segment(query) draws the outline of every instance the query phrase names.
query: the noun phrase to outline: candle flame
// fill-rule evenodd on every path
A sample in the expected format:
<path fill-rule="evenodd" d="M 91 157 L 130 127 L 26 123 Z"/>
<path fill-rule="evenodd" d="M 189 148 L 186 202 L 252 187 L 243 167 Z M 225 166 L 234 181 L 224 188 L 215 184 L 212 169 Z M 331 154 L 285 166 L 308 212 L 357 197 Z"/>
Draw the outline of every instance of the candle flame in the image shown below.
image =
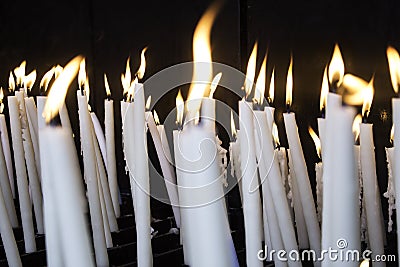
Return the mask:
<path fill-rule="evenodd" d="M 245 95 L 247 98 L 250 94 L 251 93 L 255 77 L 256 68 L 257 48 L 257 41 L 254 45 L 253 49 L 248 61 L 246 73 L 246 78 L 244 84 Z"/>
<path fill-rule="evenodd" d="M 394 135 L 394 125 L 392 125 L 390 133 L 390 141 L 393 145 Z"/>
<path fill-rule="evenodd" d="M 135 87 L 138 82 L 138 78 L 136 76 L 135 78 L 130 84 L 129 88 L 127 92 L 127 100 L 128 102 L 132 102 L 134 98 L 134 93 Z"/>
<path fill-rule="evenodd" d="M 342 84 L 345 70 L 344 69 L 344 63 L 340 49 L 338 44 L 335 44 L 335 45 L 331 61 L 329 65 L 328 71 L 329 79 L 329 83 L 337 88 Z"/>
<path fill-rule="evenodd" d="M 209 94 L 209 83 L 212 79 L 212 62 L 210 38 L 212 26 L 216 17 L 219 7 L 219 2 L 215 2 L 217 3 L 208 8 L 199 21 L 196 27 L 193 37 L 193 59 L 194 63 L 193 70 L 192 81 L 190 85 L 186 109 L 192 114 L 200 109 L 202 97 Z"/>
<path fill-rule="evenodd" d="M 91 107 L 89 103 L 90 96 L 90 92 L 89 79 L 87 75 L 84 83 L 84 92 L 87 98 L 88 107 L 89 111 L 91 111 Z"/>
<path fill-rule="evenodd" d="M 390 46 L 387 49 L 387 55 L 391 80 L 392 86 L 396 94 L 398 93 L 398 89 L 400 81 L 400 57 L 398 51 L 394 48 Z"/>
<path fill-rule="evenodd" d="M 231 111 L 231 131 L 233 138 L 236 138 L 237 136 L 237 132 L 234 119 L 232 109 Z"/>
<path fill-rule="evenodd" d="M 319 158 L 321 158 L 321 143 L 320 139 L 313 129 L 312 128 L 310 125 L 308 128 L 309 133 L 313 140 L 316 148 L 317 153 Z"/>
<path fill-rule="evenodd" d="M 111 95 L 111 93 L 107 77 L 107 76 L 104 72 L 104 81 L 106 92 L 107 97 L 110 97 Z"/>
<path fill-rule="evenodd" d="M 355 138 L 355 140 L 356 142 L 358 138 L 360 133 L 360 125 L 362 121 L 362 117 L 361 114 L 358 114 L 354 119 L 352 127 L 352 131 Z"/>
<path fill-rule="evenodd" d="M 152 100 L 151 95 L 149 95 L 146 102 L 145 107 L 146 110 L 150 110 L 151 102 L 151 98 Z"/>
<path fill-rule="evenodd" d="M 57 65 L 56 67 L 55 65 L 54 71 L 55 79 L 60 75 L 63 70 L 63 67 L 59 65 Z"/>
<path fill-rule="evenodd" d="M 264 100 L 265 87 L 266 81 L 266 62 L 267 56 L 265 56 L 256 82 L 254 96 L 254 101 L 260 105 L 262 105 Z"/>
<path fill-rule="evenodd" d="M 50 70 L 45 73 L 40 82 L 40 88 L 44 90 L 45 91 L 47 91 L 48 87 L 49 84 L 55 72 L 55 67 L 52 67 Z"/>
<path fill-rule="evenodd" d="M 10 92 L 14 92 L 15 90 L 15 82 L 12 72 L 10 71 L 8 83 L 9 89 Z"/>
<path fill-rule="evenodd" d="M 130 62 L 130 58 L 129 56 L 126 63 L 126 67 L 125 74 L 121 74 L 121 81 L 123 89 L 123 95 L 128 94 L 129 88 L 130 90 L 131 82 L 131 77 Z"/>
<path fill-rule="evenodd" d="M 80 66 L 78 76 L 78 81 L 79 89 L 83 89 L 81 88 L 84 87 L 87 76 L 86 73 L 86 68 L 85 59 L 84 59 L 80 62 Z"/>
<path fill-rule="evenodd" d="M 345 74 L 343 80 L 343 87 L 345 88 L 345 92 L 343 95 L 343 100 L 346 104 L 351 105 L 362 105 L 364 101 L 364 93 L 366 89 L 368 86 L 368 82 L 361 78 L 351 74 Z"/>
<path fill-rule="evenodd" d="M 3 89 L 4 88 L 0 87 L 0 113 L 3 113 L 4 107 L 3 100 L 4 98 L 4 94 Z"/>
<path fill-rule="evenodd" d="M 287 75 L 286 88 L 286 104 L 291 107 L 292 101 L 293 81 L 293 69 L 292 71 L 293 65 L 293 57 L 291 56 L 290 64 L 289 67 Z"/>
<path fill-rule="evenodd" d="M 326 66 L 324 71 L 322 84 L 321 87 L 320 104 L 320 111 L 321 111 L 326 107 L 327 97 L 329 90 L 329 86 L 327 74 L 327 66 Z"/>
<path fill-rule="evenodd" d="M 359 267 L 369 267 L 369 259 L 364 259 L 361 263 Z"/>
<path fill-rule="evenodd" d="M 140 66 L 136 74 L 136 75 L 140 80 L 144 77 L 146 66 L 145 52 L 147 51 L 147 47 L 146 47 L 142 50 L 141 55 L 141 61 Z"/>
<path fill-rule="evenodd" d="M 16 78 L 16 84 L 21 87 L 23 87 L 23 83 L 25 75 L 26 67 L 26 61 L 23 61 L 19 66 L 14 69 L 14 73 Z"/>
<path fill-rule="evenodd" d="M 178 125 L 182 125 L 183 120 L 184 104 L 183 98 L 181 92 L 181 90 L 179 90 L 176 98 L 176 102 L 177 114 L 176 122 Z"/>
<path fill-rule="evenodd" d="M 77 56 L 68 63 L 63 70 L 57 79 L 53 83 L 49 92 L 48 97 L 44 109 L 43 115 L 47 123 L 58 114 L 59 110 L 63 104 L 67 93 L 68 88 L 77 74 L 79 69 L 80 62 L 83 60 L 83 56 Z"/>
<path fill-rule="evenodd" d="M 269 87 L 269 100 L 271 104 L 274 100 L 275 84 L 275 77 L 274 68 L 272 71 L 271 79 Z"/>
<path fill-rule="evenodd" d="M 32 72 L 24 77 L 24 85 L 26 89 L 31 90 L 32 87 L 36 80 L 37 74 L 36 70 L 33 70 Z"/>
<path fill-rule="evenodd" d="M 367 117 L 369 116 L 370 111 L 373 99 L 374 92 L 374 88 L 373 84 L 374 80 L 374 76 L 369 83 L 367 87 L 363 90 L 363 97 L 362 116 Z"/>
<path fill-rule="evenodd" d="M 210 93 L 209 98 L 211 98 L 212 99 L 217 87 L 218 87 L 218 85 L 222 76 L 222 73 L 221 72 L 217 74 L 212 81 L 210 87 Z"/>
<path fill-rule="evenodd" d="M 278 128 L 275 122 L 273 122 L 272 129 L 272 133 L 273 139 L 275 143 L 276 146 L 279 146 L 280 144 L 279 135 Z"/>
<path fill-rule="evenodd" d="M 157 113 L 155 109 L 153 113 L 153 114 L 155 122 L 156 125 L 160 125 L 160 121 Z"/>

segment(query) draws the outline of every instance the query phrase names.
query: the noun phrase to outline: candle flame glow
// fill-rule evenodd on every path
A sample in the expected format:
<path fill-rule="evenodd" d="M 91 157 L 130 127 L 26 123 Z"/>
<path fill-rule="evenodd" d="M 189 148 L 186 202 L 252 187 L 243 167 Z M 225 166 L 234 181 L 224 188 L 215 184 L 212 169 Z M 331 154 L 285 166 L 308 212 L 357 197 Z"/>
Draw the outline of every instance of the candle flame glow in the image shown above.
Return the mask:
<path fill-rule="evenodd" d="M 45 91 L 47 91 L 48 87 L 49 84 L 53 76 L 55 71 L 55 67 L 52 67 L 50 70 L 45 73 L 40 82 L 40 88 L 44 90 Z"/>
<path fill-rule="evenodd" d="M 4 107 L 3 98 L 4 100 L 4 94 L 3 89 L 4 88 L 0 87 L 0 113 L 3 113 Z"/>
<path fill-rule="evenodd" d="M 145 107 L 146 110 L 150 110 L 151 102 L 151 95 L 149 95 L 146 102 Z"/>
<path fill-rule="evenodd" d="M 321 143 L 320 139 L 310 125 L 308 128 L 309 133 L 313 140 L 316 148 L 317 153 L 319 158 L 321 158 Z"/>
<path fill-rule="evenodd" d="M 10 92 L 14 92 L 15 90 L 15 82 L 12 72 L 10 71 L 8 83 L 9 89 Z"/>
<path fill-rule="evenodd" d="M 372 78 L 368 85 L 363 91 L 364 91 L 363 94 L 364 95 L 363 100 L 362 112 L 362 116 L 367 117 L 369 116 L 370 111 L 373 99 L 374 91 L 374 85 L 373 87 L 374 78 Z"/>
<path fill-rule="evenodd" d="M 129 56 L 126 63 L 126 67 L 125 74 L 121 74 L 121 81 L 123 89 L 123 95 L 127 95 L 130 88 L 131 82 L 131 77 L 130 62 L 130 58 Z"/>
<path fill-rule="evenodd" d="M 254 45 L 253 49 L 248 61 L 246 73 L 246 76 L 244 84 L 245 95 L 247 98 L 250 94 L 251 93 L 255 77 L 256 68 L 257 48 L 257 41 Z"/>
<path fill-rule="evenodd" d="M 265 56 L 256 82 L 254 96 L 254 101 L 260 105 L 262 105 L 264 100 L 264 96 L 266 83 L 266 62 L 267 56 Z"/>
<path fill-rule="evenodd" d="M 394 125 L 392 125 L 390 133 L 390 141 L 393 145 L 394 135 Z"/>
<path fill-rule="evenodd" d="M 359 267 L 369 267 L 369 259 L 364 259 L 361 263 Z"/>
<path fill-rule="evenodd" d="M 400 81 L 400 57 L 398 51 L 394 48 L 390 46 L 387 49 L 387 55 L 391 80 L 392 86 L 396 94 L 398 93 L 398 89 Z"/>
<path fill-rule="evenodd" d="M 127 100 L 128 102 L 132 102 L 134 98 L 134 92 L 137 82 L 138 84 L 138 79 L 136 76 L 135 78 L 130 84 L 129 88 L 127 92 Z"/>
<path fill-rule="evenodd" d="M 293 81 L 293 72 L 292 67 L 293 69 L 293 58 L 291 57 L 290 63 L 287 75 L 286 88 L 286 105 L 291 106 L 292 102 Z"/>
<path fill-rule="evenodd" d="M 280 144 L 279 135 L 278 128 L 275 122 L 273 122 L 272 127 L 272 133 L 273 139 L 275 143 L 276 146 L 279 146 Z"/>
<path fill-rule="evenodd" d="M 329 65 L 328 71 L 329 79 L 329 83 L 337 88 L 342 84 L 343 80 L 344 72 L 345 72 L 344 63 L 340 49 L 338 44 L 335 44 L 335 45 L 331 61 Z"/>
<path fill-rule="evenodd" d="M 107 77 L 107 76 L 104 72 L 104 81 L 106 92 L 107 97 L 110 97 L 111 95 L 111 93 Z"/>
<path fill-rule="evenodd" d="M 16 84 L 21 87 L 23 87 L 23 83 L 25 75 L 26 67 L 26 61 L 23 61 L 19 66 L 14 69 L 14 73 L 16 78 Z"/>
<path fill-rule="evenodd" d="M 237 136 L 237 132 L 234 119 L 233 117 L 233 113 L 231 109 L 231 131 L 233 138 L 236 138 Z"/>
<path fill-rule="evenodd" d="M 210 87 L 210 93 L 209 98 L 211 98 L 212 99 L 217 87 L 218 87 L 218 85 L 222 76 L 222 73 L 221 72 L 217 74 L 212 81 Z"/>
<path fill-rule="evenodd" d="M 353 134 L 354 136 L 356 142 L 358 138 L 360 133 L 360 125 L 362 121 L 362 115 L 360 114 L 358 114 L 355 118 L 353 122 L 352 129 Z"/>
<path fill-rule="evenodd" d="M 274 100 L 275 84 L 275 77 L 274 68 L 272 71 L 271 79 L 269 87 L 269 95 L 268 97 L 271 104 Z"/>
<path fill-rule="evenodd" d="M 212 65 L 211 47 L 210 40 L 211 30 L 218 11 L 220 3 L 216 2 L 203 14 L 196 27 L 193 37 L 193 59 L 194 63 L 193 70 L 192 81 L 190 85 L 186 108 L 189 113 L 193 114 L 200 110 L 201 103 L 202 99 L 205 95 L 209 95 L 209 84 L 212 79 L 212 74 L 213 70 Z M 189 116 L 190 119 L 193 116 Z"/>
<path fill-rule="evenodd" d="M 84 87 L 86 79 L 86 68 L 85 59 L 83 59 L 80 63 L 79 71 L 78 76 L 78 81 L 79 89 L 83 89 L 81 88 Z"/>
<path fill-rule="evenodd" d="M 141 55 L 141 62 L 138 70 L 136 74 L 136 75 L 140 80 L 144 77 L 146 66 L 145 52 L 147 51 L 147 47 L 146 47 L 142 50 Z"/>
<path fill-rule="evenodd" d="M 343 95 L 343 100 L 346 104 L 351 105 L 362 105 L 364 100 L 364 94 L 365 90 L 368 86 L 368 82 L 361 78 L 351 74 L 345 74 L 343 80 L 343 87 L 345 88 L 345 92 Z"/>
<path fill-rule="evenodd" d="M 155 109 L 153 113 L 153 114 L 155 122 L 156 125 L 160 125 L 160 121 L 157 113 Z"/>
<path fill-rule="evenodd" d="M 321 111 L 326 107 L 327 97 L 329 90 L 329 86 L 327 74 L 327 67 L 325 67 L 321 89 L 320 102 L 320 111 Z"/>
<path fill-rule="evenodd" d="M 184 103 L 182 95 L 180 90 L 179 89 L 176 99 L 176 104 L 177 114 L 176 123 L 180 126 L 181 126 L 183 121 Z"/>
<path fill-rule="evenodd" d="M 89 103 L 90 96 L 90 92 L 89 79 L 87 75 L 84 83 L 84 92 L 87 98 L 88 107 L 89 111 L 91 111 L 91 107 Z"/>
<path fill-rule="evenodd" d="M 24 80 L 24 85 L 26 89 L 31 90 L 32 87 L 36 80 L 37 74 L 36 70 L 33 70 L 30 74 L 26 75 L 23 80 Z"/>
<path fill-rule="evenodd" d="M 47 123 L 48 123 L 58 114 L 59 110 L 63 104 L 67 93 L 68 88 L 78 73 L 80 63 L 83 59 L 83 56 L 77 56 L 68 63 L 63 70 L 57 79 L 55 80 L 50 89 L 46 103 L 44 109 L 43 115 Z"/>
<path fill-rule="evenodd" d="M 59 65 L 57 65 L 56 67 L 55 65 L 54 71 L 55 79 L 60 75 L 63 70 L 63 67 Z"/>

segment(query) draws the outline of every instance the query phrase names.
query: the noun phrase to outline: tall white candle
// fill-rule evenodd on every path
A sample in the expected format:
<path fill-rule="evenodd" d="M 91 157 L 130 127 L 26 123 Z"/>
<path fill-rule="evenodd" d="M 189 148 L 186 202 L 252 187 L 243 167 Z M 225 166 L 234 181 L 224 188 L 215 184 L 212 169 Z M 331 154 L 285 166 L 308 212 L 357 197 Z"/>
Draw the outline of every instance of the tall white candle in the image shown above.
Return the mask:
<path fill-rule="evenodd" d="M 62 127 L 71 131 L 72 132 L 71 124 L 70 121 L 68 113 L 68 110 L 66 104 L 64 103 L 59 110 L 59 114 L 61 122 Z"/>
<path fill-rule="evenodd" d="M 322 176 L 323 170 L 323 166 L 322 162 L 319 162 L 315 164 L 316 181 L 316 185 L 317 205 L 317 212 L 319 222 L 323 221 L 322 220 L 323 200 L 323 180 Z"/>
<path fill-rule="evenodd" d="M 242 178 L 240 158 L 240 146 L 239 133 L 239 129 L 236 134 L 236 141 L 230 143 L 230 147 L 231 169 L 231 174 L 235 176 L 237 180 L 237 184 L 238 184 L 241 201 L 243 201 L 242 187 L 242 183 L 241 178 Z"/>
<path fill-rule="evenodd" d="M 391 232 L 393 228 L 393 221 L 392 219 L 393 211 L 395 208 L 395 189 L 393 181 L 393 159 L 394 149 L 395 148 L 391 147 L 389 148 L 385 148 L 386 152 L 388 175 L 388 183 L 387 190 L 384 194 L 385 197 L 388 198 L 388 232 Z"/>
<path fill-rule="evenodd" d="M 257 171 L 255 149 L 253 112 L 252 107 L 252 103 L 241 100 L 239 103 L 239 112 L 240 130 L 239 134 L 240 142 L 240 152 L 242 179 L 242 190 L 243 204 L 242 202 L 244 216 L 245 230 L 246 254 L 246 262 L 248 266 L 262 266 L 262 262 L 257 258 L 257 254 L 262 248 L 262 213 Z"/>
<path fill-rule="evenodd" d="M 23 142 L 21 132 L 22 133 L 18 100 L 16 96 L 8 96 L 8 104 L 12 139 L 12 143 L 14 154 L 14 158 L 16 169 L 16 174 L 20 207 L 25 247 L 25 252 L 30 253 L 36 251 L 35 235 L 34 233 L 31 203 L 29 193 L 27 172 L 25 163 Z"/>
<path fill-rule="evenodd" d="M 92 123 L 94 127 L 95 136 L 96 136 L 98 144 L 99 147 L 101 152 L 101 156 L 103 157 L 104 162 L 107 162 L 106 147 L 106 145 L 105 136 L 99 121 L 95 113 L 91 111 L 90 116 L 91 114 Z M 106 170 L 108 171 L 107 168 L 107 164 L 106 166 Z"/>
<path fill-rule="evenodd" d="M 105 128 L 106 152 L 106 159 L 108 180 L 111 196 L 112 201 L 115 215 L 118 219 L 120 216 L 119 193 L 117 172 L 116 163 L 115 141 L 114 120 L 114 109 L 113 100 L 106 99 L 104 104 L 105 114 L 105 122 L 104 120 Z"/>
<path fill-rule="evenodd" d="M 81 144 L 83 153 L 84 171 L 86 178 L 90 213 L 94 248 L 96 261 L 97 266 L 109 266 L 106 246 L 105 235 L 103 224 L 103 221 L 99 196 L 99 188 L 97 176 L 97 166 L 92 135 L 92 123 L 88 109 L 87 98 L 85 95 L 81 95 L 80 90 L 77 93 L 79 112 L 79 119 L 81 135 Z"/>
<path fill-rule="evenodd" d="M 31 138 L 33 147 L 36 166 L 37 171 L 39 179 L 41 178 L 40 157 L 39 145 L 38 138 L 38 125 L 37 110 L 33 97 L 25 97 L 25 102 L 26 114 Z"/>
<path fill-rule="evenodd" d="M 15 187 L 15 182 L 14 177 L 13 166 L 11 156 L 10 144 L 7 126 L 6 123 L 4 114 L 0 114 L 0 135 L 4 154 L 6 162 L 9 181 L 11 188 L 12 194 L 14 199 L 16 198 Z"/>
<path fill-rule="evenodd" d="M 371 249 L 373 258 L 377 255 L 384 255 L 383 227 L 379 210 L 381 208 L 380 197 L 376 190 L 377 184 L 375 157 L 373 139 L 372 124 L 362 123 L 360 126 L 360 156 L 362 172 L 363 186 L 363 192 L 365 196 L 366 211 L 369 242 Z M 376 262 L 373 266 L 386 266 L 385 262 Z"/>

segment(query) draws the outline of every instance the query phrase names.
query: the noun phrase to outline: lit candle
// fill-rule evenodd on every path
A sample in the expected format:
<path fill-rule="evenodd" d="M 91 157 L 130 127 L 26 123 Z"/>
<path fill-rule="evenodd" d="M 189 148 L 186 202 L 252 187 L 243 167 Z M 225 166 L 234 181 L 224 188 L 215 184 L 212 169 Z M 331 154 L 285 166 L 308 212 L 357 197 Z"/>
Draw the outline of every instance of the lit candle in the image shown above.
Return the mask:
<path fill-rule="evenodd" d="M 105 122 L 104 120 L 105 128 L 106 152 L 106 165 L 107 167 L 108 181 L 115 215 L 118 219 L 120 216 L 119 193 L 118 183 L 118 179 L 116 165 L 115 143 L 114 118 L 114 108 L 113 101 L 111 98 L 111 93 L 107 79 L 106 74 L 104 74 L 104 78 L 107 94 L 107 98 L 105 99 L 104 106 Z"/>
<path fill-rule="evenodd" d="M 323 204 L 322 200 L 323 198 L 323 183 L 322 176 L 323 168 L 323 164 L 320 160 L 320 162 L 315 163 L 316 183 L 317 204 L 318 219 L 321 223 L 322 216 Z M 319 160 L 321 157 L 321 143 L 320 139 L 309 125 L 309 132 L 314 142 L 316 149 Z"/>
<path fill-rule="evenodd" d="M 51 239 L 56 241 L 56 244 L 46 244 L 47 252 L 53 251 L 50 245 L 56 245 L 62 248 L 60 257 L 57 262 L 65 266 L 95 266 L 92 255 L 91 242 L 87 225 L 85 212 L 81 202 L 84 197 L 81 175 L 78 159 L 75 149 L 75 145 L 69 130 L 62 127 L 55 122 L 54 117 L 58 115 L 60 106 L 64 101 L 69 85 L 75 77 L 78 71 L 78 67 L 82 57 L 78 56 L 65 66 L 64 70 L 53 84 L 49 94 L 49 99 L 46 103 L 44 114 L 46 118 L 47 125 L 39 130 L 40 138 L 43 181 L 45 185 L 43 186 L 45 198 L 45 214 L 51 212 L 46 218 L 52 218 L 52 220 L 46 220 L 46 226 L 52 229 L 59 227 L 60 231 L 56 232 L 49 232 L 46 230 L 46 235 L 51 234 L 57 235 Z M 57 208 L 53 210 L 48 210 L 47 200 L 54 203 Z M 50 261 L 49 265 L 56 262 Z M 102 266 L 99 261 L 97 266 Z M 50 224 L 58 224 L 55 227 Z M 49 258 L 55 255 L 48 255 Z"/>
<path fill-rule="evenodd" d="M 240 168 L 240 143 L 238 135 L 239 131 L 236 128 L 234 120 L 232 110 L 231 112 L 231 129 L 232 137 L 234 138 L 234 142 L 230 142 L 229 150 L 231 167 L 231 175 L 236 177 L 240 195 L 241 199 L 241 201 L 243 201 L 242 188 L 241 178 L 242 176 Z"/>
<path fill-rule="evenodd" d="M 303 152 L 299 137 L 296 121 L 294 113 L 289 111 L 283 114 L 287 137 L 293 162 L 294 171 L 296 178 L 303 210 L 308 236 L 311 249 L 315 251 L 318 255 L 321 249 L 321 234 L 311 189 L 310 181 L 309 179 Z M 289 109 L 290 108 L 292 97 L 292 83 L 293 85 L 292 66 L 293 62 L 291 58 L 288 74 L 286 88 L 287 88 L 286 95 L 287 99 L 286 103 Z M 317 266 L 320 263 L 316 262 Z"/>
<path fill-rule="evenodd" d="M 384 197 L 388 198 L 388 232 L 392 232 L 393 226 L 393 221 L 392 219 L 393 211 L 395 208 L 395 188 L 393 178 L 393 160 L 394 148 L 392 147 L 387 147 L 386 149 L 385 147 L 387 163 L 388 175 L 388 183 L 386 192 L 384 193 Z M 391 142 L 393 142 L 394 129 L 392 125 L 391 136 Z"/>
<path fill-rule="evenodd" d="M 90 112 L 91 117 L 95 135 L 101 152 L 101 155 L 104 160 L 104 162 L 107 162 L 106 146 L 106 142 L 104 133 L 99 120 L 97 116 L 94 112 Z"/>
<path fill-rule="evenodd" d="M 83 58 L 78 77 L 81 90 L 77 90 L 77 94 L 79 113 L 79 118 L 81 145 L 83 154 L 84 174 L 86 179 L 90 213 L 94 248 L 96 263 L 99 266 L 109 266 L 106 244 L 103 219 L 99 194 L 99 188 L 97 172 L 97 163 L 94 150 L 92 127 L 92 123 L 88 107 L 88 99 L 86 95 L 81 93 L 85 93 L 84 87 L 82 87 L 86 80 L 85 66 L 85 62 Z"/>

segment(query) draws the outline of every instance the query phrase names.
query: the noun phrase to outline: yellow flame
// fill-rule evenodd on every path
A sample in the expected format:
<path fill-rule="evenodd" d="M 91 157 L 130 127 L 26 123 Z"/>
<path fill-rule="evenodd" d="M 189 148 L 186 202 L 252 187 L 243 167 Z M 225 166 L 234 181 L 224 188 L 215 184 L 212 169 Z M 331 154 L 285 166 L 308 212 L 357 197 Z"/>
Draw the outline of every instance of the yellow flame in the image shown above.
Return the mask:
<path fill-rule="evenodd" d="M 358 114 L 354 119 L 352 127 L 352 131 L 355 138 L 355 140 L 357 140 L 359 136 L 360 132 L 360 125 L 362 121 L 362 115 L 360 114 Z"/>
<path fill-rule="evenodd" d="M 183 98 L 180 90 L 179 90 L 176 98 L 176 102 L 177 114 L 176 122 L 178 125 L 182 125 L 183 120 L 184 104 Z"/>
<path fill-rule="evenodd" d="M 369 259 L 364 259 L 359 266 L 360 267 L 369 267 Z"/>
<path fill-rule="evenodd" d="M 45 91 L 47 91 L 48 87 L 49 84 L 53 76 L 55 71 L 55 67 L 52 67 L 49 71 L 48 70 L 42 78 L 40 82 L 40 88 L 44 90 Z"/>
<path fill-rule="evenodd" d="M 286 88 L 286 104 L 291 107 L 292 101 L 293 81 L 293 69 L 292 71 L 293 63 L 293 58 L 291 57 L 290 63 L 287 75 Z"/>
<path fill-rule="evenodd" d="M 85 59 L 84 59 L 80 62 L 80 66 L 78 76 L 78 81 L 79 89 L 83 89 L 82 88 L 85 84 L 86 79 L 87 77 L 86 72 L 86 68 Z"/>
<path fill-rule="evenodd" d="M 394 137 L 394 126 L 393 124 L 390 132 L 390 142 L 393 143 Z"/>
<path fill-rule="evenodd" d="M 130 84 L 129 88 L 127 92 L 127 100 L 128 102 L 132 102 L 134 98 L 134 93 L 137 82 L 138 84 L 138 79 L 136 76 L 135 78 Z"/>
<path fill-rule="evenodd" d="M 84 58 L 81 56 L 77 56 L 68 63 L 63 70 L 57 79 L 53 83 L 49 92 L 48 97 L 44 109 L 43 115 L 47 123 L 51 121 L 51 119 L 58 114 L 59 110 L 63 104 L 67 93 L 68 88 L 76 76 L 77 75 L 80 63 Z"/>
<path fill-rule="evenodd" d="M 63 67 L 59 65 L 57 65 L 56 67 L 55 65 L 54 71 L 55 79 L 60 75 L 63 70 Z"/>
<path fill-rule="evenodd" d="M 321 158 L 321 143 L 319 138 L 315 132 L 310 125 L 308 128 L 309 133 L 313 140 L 316 148 L 317 153 L 319 158 Z"/>
<path fill-rule="evenodd" d="M 136 76 L 139 78 L 137 79 L 142 79 L 144 77 L 146 66 L 145 52 L 147 51 L 147 47 L 146 47 L 142 50 L 141 55 L 141 61 L 140 66 L 136 74 Z"/>
<path fill-rule="evenodd" d="M 3 89 L 4 88 L 0 87 L 0 113 L 3 113 L 4 107 L 3 101 L 4 95 Z"/>
<path fill-rule="evenodd" d="M 87 75 L 84 83 L 84 89 L 85 95 L 87 96 L 87 100 L 89 103 L 90 93 L 89 79 Z"/>
<path fill-rule="evenodd" d="M 364 100 L 364 93 L 366 89 L 368 86 L 368 82 L 361 78 L 351 74 L 345 74 L 343 80 L 343 86 L 345 90 L 345 92 L 343 95 L 343 100 L 346 104 L 351 105 L 362 105 Z"/>
<path fill-rule="evenodd" d="M 200 109 L 202 96 L 209 95 L 209 84 L 212 79 L 212 71 L 213 73 L 210 38 L 212 26 L 218 12 L 220 3 L 216 2 L 203 14 L 196 27 L 193 37 L 193 60 L 194 62 L 192 80 L 189 90 L 187 105 L 186 109 L 192 114 Z"/>
<path fill-rule="evenodd" d="M 156 125 L 160 125 L 160 121 L 157 113 L 155 109 L 153 113 L 153 114 Z"/>
<path fill-rule="evenodd" d="M 111 95 L 111 93 L 107 77 L 105 73 L 104 74 L 104 81 L 106 92 L 107 97 L 110 97 Z"/>
<path fill-rule="evenodd" d="M 121 81 L 123 89 L 123 95 L 128 94 L 129 88 L 130 90 L 131 82 L 131 77 L 130 62 L 130 58 L 129 56 L 126 63 L 126 67 L 125 74 L 121 74 Z"/>
<path fill-rule="evenodd" d="M 26 65 L 26 61 L 23 61 L 19 66 L 14 69 L 14 73 L 16 78 L 16 83 L 17 85 L 22 87 L 23 85 L 23 80 L 25 76 Z"/>
<path fill-rule="evenodd" d="M 331 61 L 329 65 L 328 73 L 329 77 L 329 81 L 332 86 L 334 84 L 337 88 L 342 84 L 343 80 L 344 72 L 345 72 L 343 59 L 341 53 L 340 49 L 338 44 L 335 44 L 334 50 Z"/>
<path fill-rule="evenodd" d="M 266 61 L 267 57 L 265 56 L 256 82 L 254 96 L 254 100 L 260 105 L 262 105 L 264 100 L 265 87 L 266 81 Z"/>
<path fill-rule="evenodd" d="M 273 69 L 271 77 L 271 79 L 269 87 L 269 95 L 268 97 L 271 104 L 274 100 L 275 86 L 275 76 L 274 69 Z"/>
<path fill-rule="evenodd" d="M 218 87 L 218 85 L 222 76 L 222 73 L 221 72 L 217 74 L 212 81 L 210 87 L 210 93 L 209 98 L 211 98 L 212 99 L 217 87 Z"/>
<path fill-rule="evenodd" d="M 237 136 L 237 132 L 234 119 L 232 109 L 231 111 L 231 132 L 233 137 L 236 138 Z"/>
<path fill-rule="evenodd" d="M 387 55 L 391 80 L 392 84 L 392 86 L 396 94 L 398 93 L 398 89 L 400 81 L 400 57 L 398 51 L 394 48 L 390 46 L 387 49 Z"/>
<path fill-rule="evenodd" d="M 145 107 L 146 110 L 150 110 L 151 102 L 151 95 L 149 95 L 146 102 Z"/>
<path fill-rule="evenodd" d="M 278 147 L 280 144 L 279 135 L 278 128 L 275 122 L 273 122 L 272 129 L 272 135 L 275 143 Z"/>
<path fill-rule="evenodd" d="M 257 48 L 258 44 L 257 43 L 257 41 L 254 45 L 253 49 L 248 61 L 246 73 L 246 78 L 244 84 L 244 88 L 246 97 L 249 96 L 252 90 L 253 85 L 255 77 L 256 68 Z"/>
<path fill-rule="evenodd" d="M 323 78 L 323 79 L 321 87 L 320 104 L 320 111 L 322 111 L 325 106 L 326 108 L 327 96 L 329 92 L 329 86 L 327 74 L 327 68 L 326 66 L 324 71 Z"/>
<path fill-rule="evenodd" d="M 10 71 L 8 83 L 9 89 L 10 92 L 14 92 L 15 90 L 15 82 L 12 72 Z"/>
<path fill-rule="evenodd" d="M 36 70 L 33 70 L 32 72 L 24 77 L 24 85 L 26 89 L 31 90 L 32 87 L 36 80 L 37 74 Z"/>
<path fill-rule="evenodd" d="M 374 85 L 373 87 L 374 78 L 372 78 L 368 85 L 363 91 L 364 91 L 363 94 L 364 95 L 363 99 L 362 114 L 364 117 L 368 117 L 370 112 L 370 109 L 372 104 L 374 92 Z"/>

